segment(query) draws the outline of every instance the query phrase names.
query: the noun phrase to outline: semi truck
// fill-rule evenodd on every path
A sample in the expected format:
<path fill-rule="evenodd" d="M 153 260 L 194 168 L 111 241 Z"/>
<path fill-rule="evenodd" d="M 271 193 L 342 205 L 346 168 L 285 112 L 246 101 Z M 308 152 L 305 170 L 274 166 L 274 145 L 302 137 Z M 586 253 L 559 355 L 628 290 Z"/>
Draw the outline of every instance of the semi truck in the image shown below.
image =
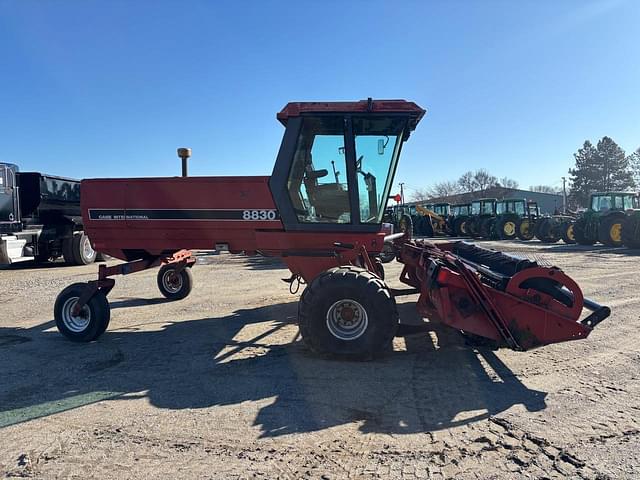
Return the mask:
<path fill-rule="evenodd" d="M 74 265 L 84 265 L 92 263 L 96 260 L 97 255 L 84 231 L 80 207 L 80 181 L 36 172 L 20 172 L 18 165 L 7 163 L 0 163 L 0 265 L 7 265 L 26 261 L 47 262 L 63 256 L 66 263 Z"/>

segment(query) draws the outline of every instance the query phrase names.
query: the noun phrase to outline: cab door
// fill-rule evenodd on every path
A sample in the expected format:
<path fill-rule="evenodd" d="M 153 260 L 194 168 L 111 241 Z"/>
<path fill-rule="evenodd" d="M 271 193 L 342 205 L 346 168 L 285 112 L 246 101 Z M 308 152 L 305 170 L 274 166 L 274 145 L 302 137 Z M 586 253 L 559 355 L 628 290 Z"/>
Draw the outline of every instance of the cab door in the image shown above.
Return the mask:
<path fill-rule="evenodd" d="M 6 165 L 0 164 L 0 223 L 11 223 L 18 220 L 17 204 L 17 200 L 15 197 L 15 174 L 12 168 Z"/>

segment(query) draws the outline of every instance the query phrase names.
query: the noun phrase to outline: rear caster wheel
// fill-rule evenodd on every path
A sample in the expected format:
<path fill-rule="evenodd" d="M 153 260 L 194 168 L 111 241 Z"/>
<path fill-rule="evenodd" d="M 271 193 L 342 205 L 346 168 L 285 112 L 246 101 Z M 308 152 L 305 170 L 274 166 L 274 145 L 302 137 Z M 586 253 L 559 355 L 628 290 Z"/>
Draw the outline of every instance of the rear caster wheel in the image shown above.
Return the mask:
<path fill-rule="evenodd" d="M 303 292 L 299 305 L 298 317 L 301 336 L 306 345 L 314 352 L 322 355 L 335 356 L 357 360 L 368 360 L 390 349 L 399 323 L 399 319 L 394 298 L 390 296 L 387 286 L 381 279 L 366 270 L 357 267 L 345 266 L 331 269 L 317 276 Z"/>
<path fill-rule="evenodd" d="M 68 339 L 75 342 L 89 342 L 95 340 L 107 329 L 110 319 L 110 308 L 105 294 L 98 290 L 81 309 L 78 315 L 73 315 L 73 310 L 80 297 L 87 287 L 85 283 L 76 283 L 65 288 L 57 297 L 54 308 L 54 316 L 57 328 Z"/>
<path fill-rule="evenodd" d="M 157 277 L 157 281 L 158 287 L 163 296 L 171 300 L 180 300 L 186 298 L 191 292 L 193 284 L 193 279 L 190 267 L 183 268 L 177 273 L 177 265 L 168 264 L 160 268 Z"/>

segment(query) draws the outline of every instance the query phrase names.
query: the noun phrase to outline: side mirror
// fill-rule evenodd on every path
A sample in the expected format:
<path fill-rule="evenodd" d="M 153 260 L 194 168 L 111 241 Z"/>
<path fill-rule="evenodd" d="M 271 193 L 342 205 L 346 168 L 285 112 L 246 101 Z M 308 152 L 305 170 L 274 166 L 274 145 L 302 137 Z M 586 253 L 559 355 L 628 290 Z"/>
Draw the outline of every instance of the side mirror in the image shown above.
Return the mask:
<path fill-rule="evenodd" d="M 385 146 L 385 140 L 381 139 L 379 139 L 378 142 L 378 153 L 379 155 L 383 155 L 384 154 Z"/>

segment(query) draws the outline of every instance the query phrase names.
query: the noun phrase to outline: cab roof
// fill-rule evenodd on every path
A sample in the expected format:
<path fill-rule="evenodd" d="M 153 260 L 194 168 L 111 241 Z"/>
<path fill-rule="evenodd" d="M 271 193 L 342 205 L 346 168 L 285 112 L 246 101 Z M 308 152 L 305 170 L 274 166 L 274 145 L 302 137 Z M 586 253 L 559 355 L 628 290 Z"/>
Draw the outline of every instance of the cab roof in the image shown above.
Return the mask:
<path fill-rule="evenodd" d="M 409 124 L 412 131 L 425 114 L 426 110 L 420 107 L 415 103 L 400 99 L 394 100 L 376 100 L 370 99 L 351 102 L 290 102 L 277 114 L 277 118 L 282 124 L 286 126 L 288 119 L 292 117 L 298 117 L 307 114 L 321 113 L 319 114 L 336 113 L 343 114 L 356 113 L 406 114 L 414 120 Z"/>
<path fill-rule="evenodd" d="M 634 192 L 614 191 L 610 191 L 612 192 L 596 192 L 591 194 L 591 196 L 601 196 L 620 195 L 627 195 L 638 196 L 638 194 Z"/>

